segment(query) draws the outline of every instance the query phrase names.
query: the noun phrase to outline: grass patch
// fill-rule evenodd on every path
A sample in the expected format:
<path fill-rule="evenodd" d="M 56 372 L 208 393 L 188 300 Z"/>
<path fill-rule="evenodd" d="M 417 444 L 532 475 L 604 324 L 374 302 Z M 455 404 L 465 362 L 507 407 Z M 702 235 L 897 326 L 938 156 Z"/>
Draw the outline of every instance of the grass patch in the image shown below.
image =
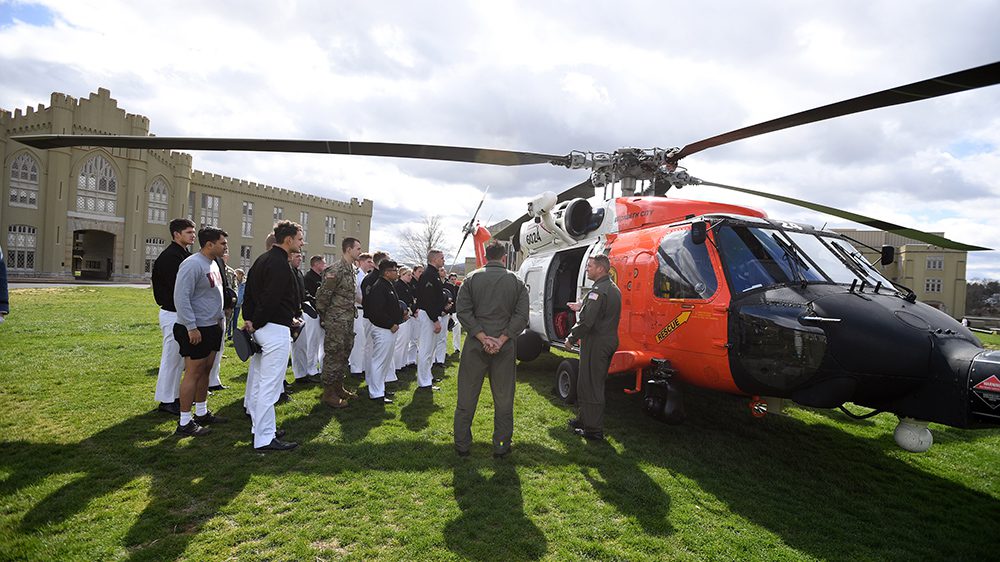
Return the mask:
<path fill-rule="evenodd" d="M 288 454 L 255 453 L 240 406 L 246 368 L 229 348 L 221 376 L 230 389 L 209 397 L 210 407 L 233 420 L 205 438 L 179 440 L 171 435 L 175 420 L 151 411 L 159 347 L 156 309 L 149 291 L 119 287 L 13 291 L 13 313 L 0 331 L 0 559 L 86 560 L 247 559 L 260 560 L 589 559 L 612 560 L 712 559 L 953 560 L 996 559 L 1000 537 L 993 529 L 1000 516 L 1000 431 L 963 431 L 932 425 L 936 443 L 928 453 L 915 455 L 896 449 L 891 436 L 896 418 L 885 414 L 857 423 L 834 411 L 797 408 L 759 421 L 749 416 L 744 399 L 691 389 L 686 396 L 689 422 L 676 428 L 659 424 L 642 415 L 637 398 L 623 394 L 627 377 L 608 381 L 607 443 L 591 444 L 570 435 L 564 425 L 572 412 L 552 398 L 553 373 L 560 357 L 546 356 L 520 367 L 515 409 L 515 449 L 510 459 L 491 459 L 492 406 L 488 391 L 483 394 L 474 427 L 476 443 L 468 460 L 453 455 L 451 430 L 458 362 L 447 365 L 439 394 L 416 394 L 413 372 L 402 375 L 396 403 L 382 409 L 363 399 L 338 412 L 319 405 L 317 387 L 294 393 L 292 402 L 278 407 L 278 422 L 301 447 Z"/>

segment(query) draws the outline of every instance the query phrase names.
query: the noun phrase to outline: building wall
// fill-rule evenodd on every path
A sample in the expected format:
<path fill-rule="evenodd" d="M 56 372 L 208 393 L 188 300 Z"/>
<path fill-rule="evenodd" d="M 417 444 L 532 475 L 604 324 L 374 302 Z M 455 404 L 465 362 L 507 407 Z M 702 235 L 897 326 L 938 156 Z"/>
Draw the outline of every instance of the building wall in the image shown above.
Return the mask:
<path fill-rule="evenodd" d="M 112 281 L 148 279 L 147 260 L 159 241 L 170 242 L 167 222 L 176 217 L 189 217 L 201 225 L 204 211 L 216 210 L 204 218 L 230 233 L 230 265 L 239 265 L 241 246 L 250 246 L 253 259 L 263 251 L 263 242 L 272 227 L 275 207 L 283 208 L 283 218 L 299 222 L 303 213 L 309 214 L 306 226 L 307 254 L 339 255 L 339 243 L 343 236 L 358 237 L 367 248 L 370 232 L 373 201 L 355 199 L 343 202 L 192 169 L 192 156 L 172 151 L 80 147 L 39 151 L 11 140 L 11 136 L 29 134 L 102 134 L 149 135 L 149 119 L 120 109 L 108 90 L 103 88 L 80 100 L 61 93 L 52 93 L 49 105 L 0 112 L 0 151 L 4 165 L 0 180 L 0 243 L 9 257 L 14 249 L 14 267 L 9 267 L 10 277 L 61 278 L 92 275 L 105 276 L 109 257 Z M 244 201 L 253 204 L 254 218 L 245 237 L 242 228 Z M 329 244 L 324 229 L 326 217 L 336 220 Z M 114 179 L 115 192 L 100 191 L 101 179 Z M 20 178 L 21 165 L 31 163 L 33 177 Z M 87 176 L 96 161 L 102 163 L 98 173 Z M 97 185 L 97 191 L 86 190 L 87 185 Z M 151 189 L 158 192 L 151 202 Z"/>
<path fill-rule="evenodd" d="M 870 231 L 847 229 L 833 229 L 838 232 L 865 244 L 878 248 L 884 245 L 896 247 L 896 258 L 893 264 L 881 267 L 883 274 L 891 280 L 911 289 L 916 293 L 918 300 L 940 309 L 958 320 L 965 316 L 967 252 L 941 248 L 883 231 Z M 879 253 L 858 246 L 870 262 L 879 260 Z"/>

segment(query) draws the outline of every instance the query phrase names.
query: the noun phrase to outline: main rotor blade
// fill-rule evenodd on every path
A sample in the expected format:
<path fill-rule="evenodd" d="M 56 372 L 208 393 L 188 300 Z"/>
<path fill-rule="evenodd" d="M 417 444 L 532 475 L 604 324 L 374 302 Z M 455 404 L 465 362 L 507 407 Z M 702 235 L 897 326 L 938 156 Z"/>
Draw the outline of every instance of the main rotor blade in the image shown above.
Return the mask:
<path fill-rule="evenodd" d="M 467 147 L 413 144 L 312 140 L 277 139 L 205 138 L 109 135 L 57 135 L 27 135 L 10 137 L 15 141 L 40 149 L 62 148 L 76 146 L 95 146 L 134 149 L 170 149 L 174 150 L 241 151 L 307 153 L 355 155 L 408 158 L 476 163 L 506 166 L 514 166 L 549 163 L 566 166 L 568 156 Z"/>
<path fill-rule="evenodd" d="M 990 64 L 929 79 L 808 110 L 728 132 L 687 145 L 670 160 L 676 162 L 685 157 L 703 150 L 751 137 L 784 129 L 869 110 L 917 101 L 992 85 L 1000 83 L 1000 61 Z"/>
<path fill-rule="evenodd" d="M 594 195 L 594 187 L 590 179 L 588 179 L 564 191 L 557 196 L 557 204 L 571 199 L 582 198 L 588 199 Z M 525 214 L 514 221 L 492 236 L 492 238 L 500 240 L 509 240 L 518 235 L 520 227 L 523 223 L 531 218 L 528 214 Z"/>
<path fill-rule="evenodd" d="M 706 181 L 702 181 L 699 185 L 706 185 L 750 194 L 791 204 L 845 219 L 874 228 L 944 248 L 965 251 L 972 251 L 991 250 L 991 248 L 970 245 L 950 240 L 938 235 L 897 225 L 877 219 L 823 205 L 789 197 L 733 186 Z"/>

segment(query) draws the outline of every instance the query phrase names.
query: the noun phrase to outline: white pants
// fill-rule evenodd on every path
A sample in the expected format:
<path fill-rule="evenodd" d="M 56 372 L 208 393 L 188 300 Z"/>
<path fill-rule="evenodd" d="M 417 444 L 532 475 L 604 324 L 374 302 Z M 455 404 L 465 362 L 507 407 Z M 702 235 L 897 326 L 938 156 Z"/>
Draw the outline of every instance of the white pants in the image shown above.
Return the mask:
<path fill-rule="evenodd" d="M 417 361 L 417 352 L 420 335 L 419 323 L 417 319 L 418 312 L 410 319 L 410 341 L 407 347 L 405 359 L 405 365 L 416 365 Z"/>
<path fill-rule="evenodd" d="M 364 351 L 364 371 L 367 373 L 373 369 L 374 343 L 372 330 L 375 326 L 366 318 L 363 318 L 365 344 Z"/>
<path fill-rule="evenodd" d="M 254 332 L 254 338 L 262 348 L 261 353 L 255 354 L 250 359 L 248 381 L 252 381 L 252 386 L 248 386 L 247 395 L 248 407 L 251 417 L 254 447 L 267 446 L 275 437 L 276 423 L 274 406 L 283 390 L 283 384 L 290 347 L 290 328 L 270 322 Z"/>
<path fill-rule="evenodd" d="M 221 366 L 221 361 L 225 348 L 225 342 L 226 340 L 224 336 L 226 329 L 226 320 L 224 317 L 220 324 L 223 335 L 222 343 L 219 351 L 216 353 L 213 365 L 209 375 L 209 386 L 221 386 L 220 372 Z"/>
<path fill-rule="evenodd" d="M 179 388 L 184 365 L 184 359 L 180 354 L 179 345 L 174 338 L 173 329 L 177 317 L 176 312 L 159 309 L 159 323 L 162 335 L 162 343 L 161 360 L 158 373 L 155 393 L 154 397 L 157 402 L 171 403 L 179 398 Z"/>
<path fill-rule="evenodd" d="M 390 373 L 394 374 L 392 364 L 395 339 L 396 335 L 391 330 L 372 325 L 370 330 L 373 340 L 373 347 L 372 366 L 370 371 L 366 371 L 365 376 L 370 398 L 380 398 L 384 396 L 384 385 Z"/>
<path fill-rule="evenodd" d="M 429 386 L 433 383 L 432 366 L 434 359 L 435 346 L 438 336 L 434 331 L 434 323 L 423 310 L 417 317 L 416 329 L 419 333 L 417 360 L 417 378 L 418 386 L 425 387 Z"/>
<path fill-rule="evenodd" d="M 407 365 L 406 358 L 408 349 L 411 339 L 411 332 L 414 325 L 415 327 L 415 321 L 410 319 L 400 324 L 395 336 L 395 342 L 393 356 L 393 370 L 401 369 Z"/>
<path fill-rule="evenodd" d="M 457 318 L 457 314 L 452 314 L 451 316 L 454 320 L 454 326 L 451 331 L 452 335 L 452 340 L 454 352 L 460 351 L 461 347 L 461 325 Z"/>
<path fill-rule="evenodd" d="M 291 342 L 290 346 L 293 375 L 296 380 L 307 376 L 311 374 L 310 369 L 314 369 L 314 365 L 310 366 L 309 360 L 310 356 L 309 352 L 308 343 L 309 335 L 306 333 L 307 325 L 304 325 L 297 339 Z"/>
<path fill-rule="evenodd" d="M 448 331 L 447 327 L 449 316 L 447 315 L 442 315 L 439 319 L 441 326 L 441 331 L 437 334 L 435 334 L 434 349 L 434 362 L 444 364 L 446 357 L 446 348 Z"/>
<path fill-rule="evenodd" d="M 325 332 L 320 325 L 318 317 L 314 319 L 306 315 L 304 316 L 305 324 L 300 339 L 306 336 L 307 371 L 309 375 L 319 374 L 322 370 L 322 363 L 324 352 L 324 344 Z"/>
<path fill-rule="evenodd" d="M 362 316 L 363 311 L 358 308 L 353 327 L 354 331 L 354 340 L 352 350 L 349 357 L 349 365 L 351 373 L 359 373 L 365 370 L 365 349 L 366 341 L 364 325 L 365 320 Z"/>

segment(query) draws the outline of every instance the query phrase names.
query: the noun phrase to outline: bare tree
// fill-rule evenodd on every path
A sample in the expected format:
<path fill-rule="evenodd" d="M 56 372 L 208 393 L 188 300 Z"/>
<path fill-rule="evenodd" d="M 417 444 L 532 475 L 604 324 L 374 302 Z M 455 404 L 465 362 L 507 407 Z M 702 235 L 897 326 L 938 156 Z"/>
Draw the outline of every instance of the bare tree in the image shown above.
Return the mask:
<path fill-rule="evenodd" d="M 439 216 L 432 216 L 423 218 L 421 226 L 416 229 L 407 229 L 401 232 L 399 245 L 401 262 L 408 264 L 425 264 L 427 254 L 430 249 L 436 248 L 443 251 L 447 261 L 451 252 L 451 245 L 446 243 L 447 237 Z"/>

